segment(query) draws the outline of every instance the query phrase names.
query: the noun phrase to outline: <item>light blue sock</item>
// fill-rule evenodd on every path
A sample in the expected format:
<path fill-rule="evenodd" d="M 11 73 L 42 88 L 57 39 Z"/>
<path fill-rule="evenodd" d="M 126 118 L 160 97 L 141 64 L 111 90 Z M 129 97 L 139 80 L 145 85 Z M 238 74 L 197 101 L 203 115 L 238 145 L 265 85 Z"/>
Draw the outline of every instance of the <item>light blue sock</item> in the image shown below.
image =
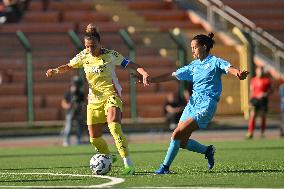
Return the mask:
<path fill-rule="evenodd" d="M 168 166 L 172 165 L 171 164 L 175 158 L 179 150 L 180 146 L 180 140 L 174 140 L 172 139 L 168 148 L 168 150 L 165 158 L 163 164 Z"/>
<path fill-rule="evenodd" d="M 191 139 L 189 139 L 186 145 L 186 149 L 190 151 L 196 152 L 198 153 L 205 154 L 206 150 L 207 150 L 207 146 L 203 145 L 196 141 Z"/>

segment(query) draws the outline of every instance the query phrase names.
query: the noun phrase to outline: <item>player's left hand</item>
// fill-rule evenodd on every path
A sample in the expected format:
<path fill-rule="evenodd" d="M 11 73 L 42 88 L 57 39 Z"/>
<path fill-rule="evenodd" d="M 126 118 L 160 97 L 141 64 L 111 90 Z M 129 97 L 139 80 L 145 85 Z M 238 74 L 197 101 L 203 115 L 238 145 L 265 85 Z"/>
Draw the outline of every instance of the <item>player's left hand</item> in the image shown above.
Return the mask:
<path fill-rule="evenodd" d="M 139 75 L 132 73 L 130 73 L 131 77 L 135 79 L 135 82 L 141 84 L 143 82 L 143 78 L 142 75 L 139 74 Z"/>
<path fill-rule="evenodd" d="M 239 75 L 238 73 L 237 76 L 240 80 L 242 80 L 246 79 L 249 73 L 248 71 L 244 70 L 245 71 L 240 71 Z"/>
<path fill-rule="evenodd" d="M 142 84 L 143 82 L 144 86 L 149 86 L 150 84 L 150 76 L 148 74 L 140 75 L 142 74 L 132 73 L 129 75 L 134 78 L 136 83 Z"/>

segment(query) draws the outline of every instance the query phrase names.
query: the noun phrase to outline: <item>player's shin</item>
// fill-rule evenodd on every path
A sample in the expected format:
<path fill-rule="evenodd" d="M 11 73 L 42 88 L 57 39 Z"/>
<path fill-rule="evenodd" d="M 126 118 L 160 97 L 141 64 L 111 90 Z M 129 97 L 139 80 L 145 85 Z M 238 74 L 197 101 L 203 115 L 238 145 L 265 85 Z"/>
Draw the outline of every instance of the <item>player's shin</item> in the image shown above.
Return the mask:
<path fill-rule="evenodd" d="M 189 139 L 185 147 L 187 150 L 203 154 L 205 154 L 206 150 L 207 150 L 207 146 L 204 145 L 199 143 L 200 142 L 194 141 L 196 140 Z"/>
<path fill-rule="evenodd" d="M 99 138 L 90 138 L 90 143 L 96 148 L 97 152 L 103 154 L 108 154 L 109 156 L 110 152 L 108 146 L 106 142 L 102 137 L 97 137 Z"/>
<path fill-rule="evenodd" d="M 135 172 L 135 170 L 131 160 L 129 156 L 128 148 L 128 144 L 126 138 L 123 133 L 121 127 L 120 123 L 114 122 L 112 122 L 108 124 L 109 129 L 115 141 L 115 143 L 119 153 L 123 160 L 125 168 L 123 172 L 124 175 L 133 175 Z"/>
<path fill-rule="evenodd" d="M 179 150 L 181 141 L 179 140 L 177 140 L 171 139 L 170 145 L 169 145 L 167 153 L 163 163 L 163 165 L 165 165 L 169 167 L 175 158 Z"/>
<path fill-rule="evenodd" d="M 121 127 L 120 123 L 114 122 L 112 122 L 108 124 L 109 129 L 115 141 L 116 146 L 121 157 L 124 158 L 128 158 L 129 154 L 128 149 L 128 144 L 126 138 L 123 133 Z M 130 160 L 128 161 L 125 160 L 126 164 L 128 162 L 130 162 Z"/>

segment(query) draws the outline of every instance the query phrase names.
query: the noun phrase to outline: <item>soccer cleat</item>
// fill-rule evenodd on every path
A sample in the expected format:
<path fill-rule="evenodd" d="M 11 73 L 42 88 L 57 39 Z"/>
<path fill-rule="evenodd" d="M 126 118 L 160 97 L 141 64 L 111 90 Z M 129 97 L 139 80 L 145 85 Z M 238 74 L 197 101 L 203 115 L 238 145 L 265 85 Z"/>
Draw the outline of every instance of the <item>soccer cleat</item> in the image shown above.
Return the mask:
<path fill-rule="evenodd" d="M 115 163 L 117 160 L 117 155 L 113 154 L 111 156 L 112 163 Z"/>
<path fill-rule="evenodd" d="M 135 170 L 134 166 L 127 166 L 124 168 L 123 175 L 134 175 L 135 171 Z"/>
<path fill-rule="evenodd" d="M 158 169 L 153 173 L 158 174 L 169 174 L 170 173 L 169 168 L 170 167 L 162 164 L 161 164 L 159 169 Z"/>
<path fill-rule="evenodd" d="M 254 136 L 250 133 L 247 133 L 246 135 L 246 139 L 252 139 L 253 137 Z"/>
<path fill-rule="evenodd" d="M 208 147 L 205 153 L 205 159 L 209 160 L 208 161 L 208 169 L 210 170 L 214 167 L 215 159 L 214 161 L 215 147 L 212 145 L 208 146 Z"/>

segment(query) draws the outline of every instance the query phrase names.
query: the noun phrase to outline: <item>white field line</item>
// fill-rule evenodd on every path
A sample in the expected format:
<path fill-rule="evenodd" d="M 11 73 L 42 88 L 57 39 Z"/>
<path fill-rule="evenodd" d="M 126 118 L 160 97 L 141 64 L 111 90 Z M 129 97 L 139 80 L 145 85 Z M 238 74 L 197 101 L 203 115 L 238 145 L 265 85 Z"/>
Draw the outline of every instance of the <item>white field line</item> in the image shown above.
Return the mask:
<path fill-rule="evenodd" d="M 125 181 L 125 179 L 121 178 L 112 177 L 108 176 L 96 175 L 89 175 L 73 174 L 69 174 L 51 173 L 0 173 L 0 174 L 5 175 L 45 175 L 58 176 L 62 176 L 81 177 L 94 177 L 99 178 L 108 179 L 111 181 L 109 182 L 97 185 L 81 186 L 0 186 L 0 188 L 108 188 L 113 186 L 114 185 L 121 183 Z"/>

